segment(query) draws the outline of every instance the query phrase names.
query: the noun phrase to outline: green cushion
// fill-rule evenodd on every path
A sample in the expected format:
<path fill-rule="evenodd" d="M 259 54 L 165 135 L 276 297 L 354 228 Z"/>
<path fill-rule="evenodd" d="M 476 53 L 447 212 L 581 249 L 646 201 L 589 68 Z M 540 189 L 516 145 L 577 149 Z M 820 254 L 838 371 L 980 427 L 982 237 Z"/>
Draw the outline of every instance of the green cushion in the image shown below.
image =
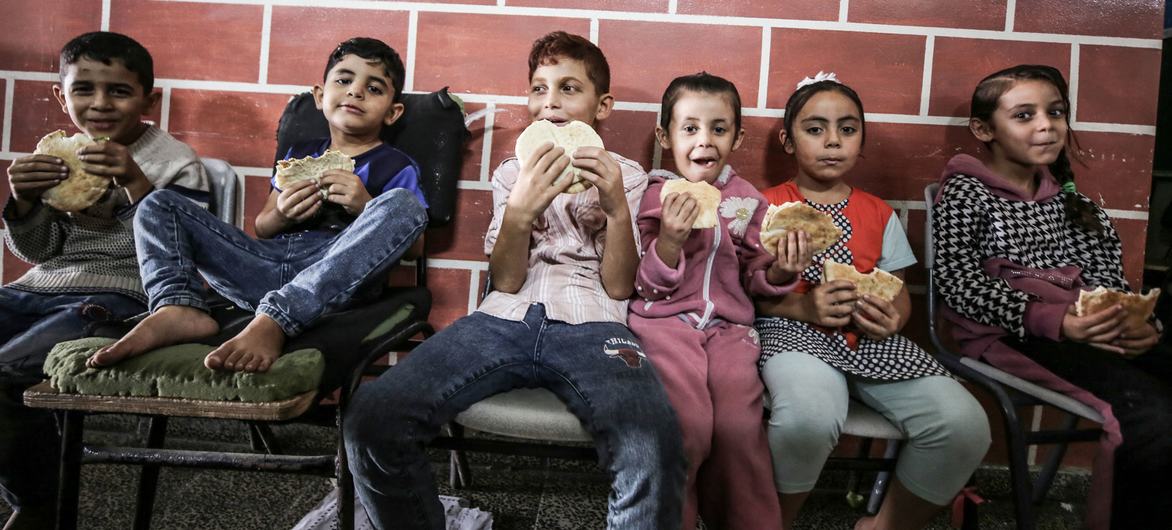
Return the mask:
<path fill-rule="evenodd" d="M 121 362 L 109 368 L 95 369 L 85 367 L 85 361 L 98 349 L 115 341 L 109 338 L 85 338 L 57 344 L 48 355 L 44 371 L 49 375 L 52 386 L 61 392 L 94 395 L 185 398 L 198 400 L 260 402 L 283 400 L 318 387 L 325 363 L 321 352 L 315 349 L 303 349 L 284 354 L 265 373 L 252 373 L 210 370 L 203 365 L 204 359 L 215 347 L 201 344 L 182 344 L 165 347 Z"/>

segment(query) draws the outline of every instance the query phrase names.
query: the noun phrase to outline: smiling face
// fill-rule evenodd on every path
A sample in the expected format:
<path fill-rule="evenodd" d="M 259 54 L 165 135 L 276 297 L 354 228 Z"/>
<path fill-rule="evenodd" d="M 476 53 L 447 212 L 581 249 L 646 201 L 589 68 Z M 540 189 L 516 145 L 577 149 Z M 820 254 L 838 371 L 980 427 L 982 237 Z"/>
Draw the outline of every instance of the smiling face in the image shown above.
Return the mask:
<path fill-rule="evenodd" d="M 826 182 L 838 180 L 854 166 L 861 150 L 863 135 L 862 122 L 858 106 L 847 96 L 837 91 L 827 90 L 813 95 L 800 110 L 794 120 L 792 137 L 782 130 L 780 137 L 786 152 L 795 156 L 798 164 L 798 178 Z"/>
<path fill-rule="evenodd" d="M 729 156 L 739 147 L 745 132 L 736 128 L 735 112 L 729 97 L 719 94 L 685 91 L 675 100 L 667 130 L 657 126 L 657 137 L 662 147 L 671 151 L 672 158 L 680 175 L 693 182 L 715 182 L 727 164 Z"/>
<path fill-rule="evenodd" d="M 533 121 L 548 120 L 556 124 L 561 124 L 576 120 L 595 127 L 597 121 L 608 117 L 613 107 L 613 97 L 609 94 L 599 94 L 593 82 L 589 78 L 583 61 L 562 57 L 556 57 L 556 64 L 547 62 L 538 66 L 531 77 L 528 93 L 528 110 Z"/>
<path fill-rule="evenodd" d="M 998 104 L 989 121 L 973 120 L 969 126 L 979 140 L 988 144 L 995 159 L 1030 170 L 1038 166 L 1051 164 L 1057 159 L 1065 144 L 1069 127 L 1067 123 L 1067 108 L 1057 88 L 1049 82 L 1038 80 L 1018 81 L 998 99 Z"/>
<path fill-rule="evenodd" d="M 383 125 L 390 125 L 402 114 L 403 104 L 394 102 L 395 97 L 393 85 L 380 61 L 365 59 L 356 55 L 351 54 L 343 57 L 327 74 L 324 86 L 315 86 L 313 92 L 317 108 L 321 109 L 330 125 L 331 133 L 338 133 L 358 137 L 377 135 Z"/>
<path fill-rule="evenodd" d="M 91 137 L 106 137 L 120 144 L 128 145 L 138 139 L 144 129 L 141 119 L 158 101 L 158 93 L 146 94 L 137 74 L 128 70 L 120 60 L 114 59 L 107 64 L 83 57 L 63 69 L 61 84 L 53 87 L 54 94 L 58 101 L 77 127 Z"/>

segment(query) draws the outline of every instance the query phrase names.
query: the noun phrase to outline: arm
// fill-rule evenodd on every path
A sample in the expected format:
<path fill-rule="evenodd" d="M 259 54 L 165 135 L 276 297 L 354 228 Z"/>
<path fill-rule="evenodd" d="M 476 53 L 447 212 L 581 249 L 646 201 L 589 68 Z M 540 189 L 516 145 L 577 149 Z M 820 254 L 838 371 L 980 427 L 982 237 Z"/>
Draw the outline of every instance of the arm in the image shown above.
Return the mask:
<path fill-rule="evenodd" d="M 40 196 L 44 191 L 56 185 L 67 176 L 68 170 L 58 158 L 41 155 L 33 155 L 15 160 L 7 169 L 11 197 L 3 209 L 6 244 L 18 258 L 29 263 L 40 263 L 60 254 L 66 236 L 63 223 L 68 220 L 55 211 L 41 205 Z"/>
<path fill-rule="evenodd" d="M 638 266 L 635 283 L 640 297 L 650 301 L 663 299 L 673 294 L 678 288 L 686 268 L 686 259 L 681 248 L 692 232 L 692 225 L 699 212 L 698 204 L 690 195 L 671 193 L 662 204 L 660 198 L 662 182 L 649 186 L 640 203 L 637 226 L 645 253 Z"/>
<path fill-rule="evenodd" d="M 309 179 L 291 184 L 286 190 L 280 191 L 274 189 L 270 194 L 262 210 L 257 216 L 254 223 L 256 236 L 261 239 L 271 238 L 283 232 L 293 226 L 310 218 L 318 212 L 322 203 L 322 199 L 314 182 Z"/>
<path fill-rule="evenodd" d="M 820 284 L 803 293 L 791 292 L 779 297 L 760 298 L 756 302 L 758 313 L 768 316 L 782 317 L 831 328 L 838 328 L 848 325 L 858 297 L 854 287 L 850 282 L 840 280 L 834 282 Z"/>
<path fill-rule="evenodd" d="M 757 195 L 757 205 L 751 217 L 738 251 L 739 260 L 742 265 L 742 283 L 750 296 L 777 296 L 792 291 L 798 283 L 801 271 L 810 265 L 811 255 L 808 244 L 808 236 L 802 231 L 779 239 L 776 257 L 768 252 L 761 243 L 760 236 L 763 220 L 769 204 L 763 196 Z"/>
<path fill-rule="evenodd" d="M 592 147 L 578 148 L 575 153 L 574 166 L 581 169 L 582 177 L 593 184 L 599 195 L 599 205 L 606 217 L 606 222 L 600 268 L 601 283 L 608 296 L 616 300 L 625 300 L 633 294 L 636 267 L 639 263 L 639 255 L 634 236 L 635 232 L 632 221 L 632 210 L 638 208 L 645 185 L 645 179 L 628 191 L 620 166 L 604 149 Z"/>

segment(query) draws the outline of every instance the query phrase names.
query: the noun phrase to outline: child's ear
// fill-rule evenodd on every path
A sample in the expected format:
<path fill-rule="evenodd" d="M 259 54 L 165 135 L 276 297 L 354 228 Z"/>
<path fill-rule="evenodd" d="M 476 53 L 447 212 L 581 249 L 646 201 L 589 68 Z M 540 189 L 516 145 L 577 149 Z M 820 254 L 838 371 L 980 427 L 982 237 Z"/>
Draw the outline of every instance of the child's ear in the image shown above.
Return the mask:
<path fill-rule="evenodd" d="M 609 92 L 600 97 L 595 116 L 595 121 L 596 123 L 607 118 L 613 110 L 614 104 L 614 98 Z"/>
<path fill-rule="evenodd" d="M 403 114 L 405 107 L 403 103 L 399 102 L 400 103 L 394 103 L 388 111 L 383 121 L 384 125 L 389 126 L 398 120 Z"/>
<path fill-rule="evenodd" d="M 989 123 L 978 118 L 970 118 L 969 123 L 969 129 L 976 138 L 983 143 L 988 143 L 992 141 L 994 136 L 992 128 Z"/>
<path fill-rule="evenodd" d="M 656 124 L 655 135 L 660 145 L 664 149 L 670 149 L 671 147 L 668 135 L 662 126 Z"/>
<path fill-rule="evenodd" d="M 315 103 L 315 107 L 320 111 L 323 107 L 323 99 L 324 90 L 322 86 L 315 84 L 311 90 Z"/>
<path fill-rule="evenodd" d="M 162 92 L 160 89 L 156 89 L 145 96 L 145 103 L 144 114 L 150 112 L 158 107 L 162 97 Z"/>
<path fill-rule="evenodd" d="M 68 106 L 62 86 L 59 84 L 54 84 L 52 87 L 52 91 L 54 96 L 59 103 L 63 112 L 69 114 Z"/>
<path fill-rule="evenodd" d="M 742 128 L 738 130 L 738 131 L 732 147 L 732 152 L 738 149 L 742 143 L 744 139 L 746 130 Z"/>
<path fill-rule="evenodd" d="M 793 155 L 795 151 L 792 141 L 787 132 L 783 127 L 779 132 L 778 137 L 782 145 L 784 151 L 788 154 Z"/>

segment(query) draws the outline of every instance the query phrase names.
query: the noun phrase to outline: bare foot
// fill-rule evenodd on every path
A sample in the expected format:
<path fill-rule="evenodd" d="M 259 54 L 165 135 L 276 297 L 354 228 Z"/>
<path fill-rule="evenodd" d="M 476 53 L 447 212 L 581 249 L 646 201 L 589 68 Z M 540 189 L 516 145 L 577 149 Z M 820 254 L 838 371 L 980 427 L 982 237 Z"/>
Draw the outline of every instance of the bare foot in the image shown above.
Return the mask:
<path fill-rule="evenodd" d="M 244 330 L 207 355 L 204 365 L 210 369 L 217 369 L 250 372 L 266 372 L 281 354 L 286 338 L 284 331 L 273 319 L 263 314 L 257 314 Z"/>
<path fill-rule="evenodd" d="M 170 305 L 162 307 L 147 317 L 118 341 L 99 350 L 88 359 L 86 365 L 91 368 L 96 368 L 109 366 L 127 358 L 133 357 L 161 347 L 190 341 L 214 335 L 219 331 L 219 324 L 202 310 L 187 306 Z"/>

